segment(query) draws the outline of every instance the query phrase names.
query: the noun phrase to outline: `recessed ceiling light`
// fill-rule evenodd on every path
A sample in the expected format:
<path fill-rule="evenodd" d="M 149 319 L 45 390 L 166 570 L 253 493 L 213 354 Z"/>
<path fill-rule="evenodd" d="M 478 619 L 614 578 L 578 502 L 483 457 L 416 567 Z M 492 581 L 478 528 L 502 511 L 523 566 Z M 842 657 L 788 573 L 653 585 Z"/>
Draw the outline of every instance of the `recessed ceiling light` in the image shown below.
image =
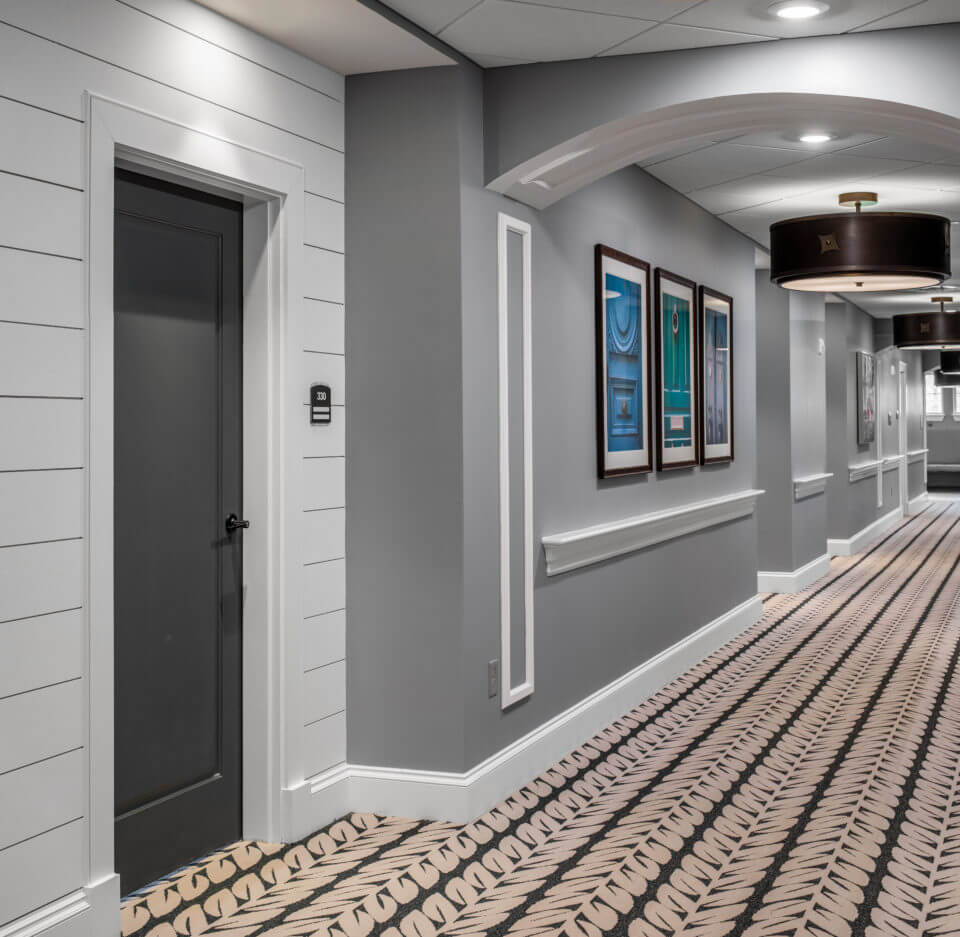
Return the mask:
<path fill-rule="evenodd" d="M 784 0 L 773 4 L 769 8 L 770 12 L 780 18 L 788 20 L 806 20 L 821 15 L 829 9 L 829 5 L 821 0 Z"/>
<path fill-rule="evenodd" d="M 807 144 L 819 144 L 831 141 L 833 138 L 831 134 L 820 132 L 810 132 L 800 136 L 800 141 Z"/>

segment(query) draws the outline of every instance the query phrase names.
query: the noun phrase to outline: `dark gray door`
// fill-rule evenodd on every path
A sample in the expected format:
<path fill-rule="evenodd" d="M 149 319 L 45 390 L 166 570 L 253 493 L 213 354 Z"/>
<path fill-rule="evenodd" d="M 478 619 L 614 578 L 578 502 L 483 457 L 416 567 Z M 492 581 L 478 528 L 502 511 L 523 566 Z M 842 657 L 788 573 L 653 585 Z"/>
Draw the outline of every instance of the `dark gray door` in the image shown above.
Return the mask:
<path fill-rule="evenodd" d="M 124 895 L 241 836 L 241 644 L 242 530 L 227 532 L 225 521 L 229 514 L 242 515 L 242 289 L 241 282 L 242 208 L 236 203 L 120 170 L 116 174 L 115 261 L 115 744 L 116 860 Z"/>

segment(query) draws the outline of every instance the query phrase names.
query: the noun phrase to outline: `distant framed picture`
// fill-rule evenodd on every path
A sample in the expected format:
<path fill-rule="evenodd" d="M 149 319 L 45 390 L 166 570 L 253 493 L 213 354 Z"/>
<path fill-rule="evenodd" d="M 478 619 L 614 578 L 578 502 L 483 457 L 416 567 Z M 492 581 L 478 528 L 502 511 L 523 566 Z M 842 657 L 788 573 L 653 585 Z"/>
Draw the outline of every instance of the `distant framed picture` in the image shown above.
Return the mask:
<path fill-rule="evenodd" d="M 650 286 L 650 267 L 648 263 L 599 243 L 595 249 L 597 421 L 598 475 L 603 478 L 651 472 L 653 455 L 652 410 L 650 403 L 651 343 Z"/>
<path fill-rule="evenodd" d="M 857 418 L 857 444 L 864 447 L 874 442 L 876 434 L 876 365 L 874 356 L 864 352 L 856 352 L 857 396 L 858 405 Z"/>
<path fill-rule="evenodd" d="M 698 426 L 697 320 L 694 282 L 658 267 L 655 272 L 655 303 L 657 379 L 657 469 L 662 470 L 687 467 L 699 464 Z"/>
<path fill-rule="evenodd" d="M 733 350 L 733 301 L 731 297 L 701 285 L 698 292 L 698 307 L 700 346 L 699 381 L 701 390 L 699 410 L 700 442 L 700 464 L 731 462 L 734 457 Z"/>

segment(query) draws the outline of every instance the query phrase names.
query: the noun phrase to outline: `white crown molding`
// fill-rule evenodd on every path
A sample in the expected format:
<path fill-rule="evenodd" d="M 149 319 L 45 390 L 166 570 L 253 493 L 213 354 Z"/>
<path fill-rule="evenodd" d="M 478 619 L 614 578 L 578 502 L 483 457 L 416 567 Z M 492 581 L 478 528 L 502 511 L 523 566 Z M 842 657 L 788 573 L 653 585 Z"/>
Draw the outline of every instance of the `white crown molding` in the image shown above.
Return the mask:
<path fill-rule="evenodd" d="M 922 461 L 929 451 L 929 449 L 910 450 L 907 454 L 907 462 L 910 464 Z"/>
<path fill-rule="evenodd" d="M 879 537 L 898 523 L 904 516 L 901 507 L 897 508 L 881 517 L 849 538 L 843 539 L 827 539 L 827 545 L 828 553 L 832 556 L 849 556 L 860 552 L 865 549 L 868 544 Z"/>
<path fill-rule="evenodd" d="M 284 832 L 286 841 L 297 840 L 346 813 L 356 811 L 466 823 L 483 814 L 647 698 L 757 622 L 762 617 L 762 600 L 755 595 L 554 717 L 463 774 L 344 764 L 286 790 Z"/>
<path fill-rule="evenodd" d="M 880 460 L 871 461 L 848 466 L 848 479 L 850 484 L 867 478 L 874 477 L 880 464 Z"/>
<path fill-rule="evenodd" d="M 813 475 L 801 477 L 793 479 L 794 495 L 794 500 L 798 501 L 824 492 L 828 481 L 834 476 L 833 473 L 821 473 Z"/>
<path fill-rule="evenodd" d="M 763 494 L 762 490 L 748 489 L 720 497 L 617 521 L 543 537 L 547 575 L 552 576 L 617 557 L 703 529 L 752 514 L 758 497 Z"/>
<path fill-rule="evenodd" d="M 829 572 L 830 564 L 830 553 L 825 553 L 796 570 L 785 572 L 759 571 L 757 575 L 758 591 L 762 593 L 795 593 L 801 591 Z"/>

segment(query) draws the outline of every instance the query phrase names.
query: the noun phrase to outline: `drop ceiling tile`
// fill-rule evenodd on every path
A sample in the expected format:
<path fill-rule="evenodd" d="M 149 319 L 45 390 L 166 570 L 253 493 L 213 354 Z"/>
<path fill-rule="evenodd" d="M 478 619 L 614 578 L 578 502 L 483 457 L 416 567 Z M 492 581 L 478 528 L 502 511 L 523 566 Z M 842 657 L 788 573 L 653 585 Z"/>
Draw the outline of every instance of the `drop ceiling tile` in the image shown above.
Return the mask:
<path fill-rule="evenodd" d="M 926 0 L 917 5 L 908 7 L 894 14 L 882 17 L 860 27 L 856 31 L 896 28 L 946 23 L 960 22 L 960 4 L 955 0 Z"/>
<path fill-rule="evenodd" d="M 798 150 L 810 157 L 839 150 L 882 139 L 877 134 L 859 133 L 839 133 L 834 127 L 821 127 L 813 125 L 795 127 L 790 130 L 762 131 L 738 136 L 734 139 L 738 144 Z M 821 144 L 810 144 L 801 142 L 798 138 L 801 133 L 815 132 L 819 130 L 836 134 L 835 139 Z M 862 155 L 883 155 L 865 153 Z"/>
<path fill-rule="evenodd" d="M 796 158 L 796 154 L 790 151 L 742 146 L 729 143 L 720 143 L 648 167 L 647 171 L 674 188 L 685 193 L 782 166 Z"/>
<path fill-rule="evenodd" d="M 516 65 L 531 64 L 532 60 L 528 59 L 517 59 L 494 55 L 488 55 L 480 53 L 471 53 L 469 57 L 479 65 L 485 68 L 491 68 L 506 67 Z"/>
<path fill-rule="evenodd" d="M 748 177 L 696 190 L 690 193 L 688 197 L 712 213 L 721 214 L 780 201 L 785 198 L 798 195 L 809 188 L 809 184 L 795 182 L 763 175 L 753 175 Z"/>
<path fill-rule="evenodd" d="M 683 12 L 675 19 L 677 23 L 784 38 L 835 34 L 848 31 L 884 16 L 897 13 L 910 5 L 910 0 L 850 0 L 846 2 L 834 2 L 830 10 L 818 17 L 801 21 L 784 20 L 768 12 L 772 0 L 708 0 L 708 2 Z"/>
<path fill-rule="evenodd" d="M 690 153 L 712 146 L 719 142 L 725 142 L 718 140 L 711 140 L 706 143 L 702 140 L 694 143 L 685 143 L 673 149 L 638 163 L 641 167 L 646 168 L 675 158 Z"/>
<path fill-rule="evenodd" d="M 508 2 L 504 0 L 486 0 L 440 33 L 440 37 L 468 55 L 479 54 L 543 61 L 591 57 L 617 43 L 629 38 L 654 24 L 647 21 L 616 16 L 605 16 L 547 6 Z"/>
<path fill-rule="evenodd" d="M 696 5 L 702 0 L 531 0 L 541 5 L 557 7 L 608 15 L 617 15 L 661 22 L 668 19 Z M 525 0 L 513 0 L 513 2 L 525 2 Z"/>
<path fill-rule="evenodd" d="M 461 16 L 482 0 L 387 0 L 386 5 L 431 33 L 437 33 Z"/>
<path fill-rule="evenodd" d="M 883 176 L 883 183 L 890 185 L 935 190 L 960 190 L 960 167 L 929 164 L 923 164 Z"/>
<path fill-rule="evenodd" d="M 947 148 L 915 141 L 902 137 L 886 137 L 875 141 L 856 146 L 848 151 L 848 155 L 895 159 L 899 159 L 930 163 L 944 163 L 960 165 L 960 153 Z"/>
<path fill-rule="evenodd" d="M 741 44 L 767 40 L 772 37 L 767 36 L 680 25 L 671 22 L 659 25 L 631 39 L 605 51 L 602 55 L 619 55 L 689 49 L 711 46 Z"/>
<path fill-rule="evenodd" d="M 836 153 L 804 160 L 768 170 L 768 174 L 792 179 L 813 181 L 820 185 L 839 184 L 846 185 L 857 180 L 866 180 L 892 172 L 912 167 L 917 164 L 908 161 L 880 159 L 850 156 L 840 153 Z"/>

